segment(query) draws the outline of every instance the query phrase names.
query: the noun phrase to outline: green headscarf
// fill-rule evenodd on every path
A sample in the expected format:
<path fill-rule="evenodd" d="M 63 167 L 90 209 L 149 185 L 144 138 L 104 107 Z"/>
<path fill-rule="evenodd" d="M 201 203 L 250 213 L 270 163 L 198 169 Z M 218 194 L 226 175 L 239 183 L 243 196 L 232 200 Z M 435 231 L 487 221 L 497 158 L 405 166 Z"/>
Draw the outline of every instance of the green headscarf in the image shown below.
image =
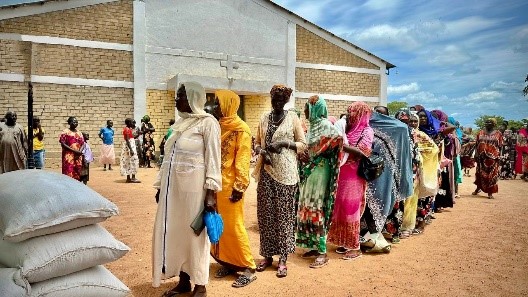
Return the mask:
<path fill-rule="evenodd" d="M 150 121 L 150 117 L 147 115 L 146 115 L 141 119 L 145 122 L 149 122 Z"/>
<path fill-rule="evenodd" d="M 313 97 L 308 100 L 307 104 L 309 111 L 309 117 L 310 125 L 307 137 L 307 143 L 309 147 L 317 147 L 320 143 L 323 138 L 329 138 L 340 137 L 339 132 L 330 121 L 327 120 L 328 115 L 328 111 L 325 99 L 320 96 L 316 96 L 318 97 Z"/>

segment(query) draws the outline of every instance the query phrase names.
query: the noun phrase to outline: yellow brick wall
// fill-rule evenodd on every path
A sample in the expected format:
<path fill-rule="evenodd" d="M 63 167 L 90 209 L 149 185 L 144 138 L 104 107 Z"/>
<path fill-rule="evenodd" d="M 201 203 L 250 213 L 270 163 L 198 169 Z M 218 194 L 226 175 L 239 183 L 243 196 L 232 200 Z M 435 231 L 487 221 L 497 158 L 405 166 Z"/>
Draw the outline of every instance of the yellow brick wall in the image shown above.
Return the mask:
<path fill-rule="evenodd" d="M 260 119 L 263 113 L 271 111 L 271 100 L 269 96 L 251 95 L 245 95 L 244 98 L 244 102 L 245 120 L 252 132 L 252 135 L 255 136 L 257 131 Z"/>
<path fill-rule="evenodd" d="M 32 74 L 81 78 L 110 80 L 129 81 L 133 81 L 133 58 L 131 52 L 103 49 L 86 48 L 62 45 L 54 45 L 36 44 L 35 66 Z"/>
<path fill-rule="evenodd" d="M 156 152 L 159 152 L 159 145 L 163 137 L 166 133 L 169 127 L 169 121 L 175 118 L 175 90 L 147 90 L 147 112 L 156 130 L 154 133 L 155 148 Z M 138 127 L 141 123 L 137 123 Z"/>
<path fill-rule="evenodd" d="M 302 92 L 313 93 L 336 94 L 358 96 L 379 96 L 380 80 L 379 75 L 359 73 L 335 71 L 331 71 L 316 69 L 296 68 L 296 90 Z"/>
<path fill-rule="evenodd" d="M 31 46 L 29 42 L 14 41 L 8 40 L 0 40 L 0 73 L 9 73 L 24 74 L 29 73 L 30 64 L 31 60 L 30 54 L 31 50 Z"/>
<path fill-rule="evenodd" d="M 296 52 L 297 62 L 337 65 L 362 68 L 379 69 L 379 67 L 333 44 L 300 26 L 297 26 L 296 35 L 296 41 L 297 45 Z"/>
<path fill-rule="evenodd" d="M 43 128 L 46 130 L 45 141 L 45 147 L 49 161 L 46 166 L 58 166 L 59 157 L 61 149 L 58 141 L 61 131 L 67 127 L 66 121 L 69 116 L 76 116 L 79 122 L 79 130 L 90 134 L 90 144 L 97 158 L 99 154 L 101 142 L 97 135 L 100 129 L 105 126 L 108 119 L 113 119 L 116 132 L 115 139 L 117 157 L 119 156 L 122 139 L 122 130 L 125 118 L 133 116 L 133 89 L 60 85 L 35 83 L 34 88 L 34 115 L 41 118 Z M 27 126 L 27 83 L 0 81 L 0 104 L 2 111 L 11 110 L 16 111 L 18 115 L 18 121 L 22 126 Z"/>
<path fill-rule="evenodd" d="M 77 39 L 132 44 L 133 26 L 133 0 L 123 0 L 114 2 L 83 7 L 28 16 L 4 20 L 0 21 L 0 32 L 59 37 Z"/>

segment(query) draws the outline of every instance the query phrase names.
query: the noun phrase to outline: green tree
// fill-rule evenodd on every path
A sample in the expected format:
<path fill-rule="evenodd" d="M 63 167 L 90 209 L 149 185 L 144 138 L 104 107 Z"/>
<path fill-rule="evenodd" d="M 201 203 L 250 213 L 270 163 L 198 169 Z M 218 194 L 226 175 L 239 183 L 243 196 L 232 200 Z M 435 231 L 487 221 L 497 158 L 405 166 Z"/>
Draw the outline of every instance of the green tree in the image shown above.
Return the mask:
<path fill-rule="evenodd" d="M 523 95 L 526 96 L 528 95 L 528 84 L 526 84 L 523 90 Z M 525 83 L 528 82 L 528 74 L 527 77 L 525 79 Z"/>
<path fill-rule="evenodd" d="M 500 127 L 504 121 L 505 120 L 504 117 L 500 116 L 490 115 L 484 115 L 476 119 L 475 120 L 475 125 L 479 128 L 477 129 L 481 130 L 483 129 L 485 125 L 485 121 L 490 118 L 495 118 L 497 121 L 497 126 L 495 127 Z"/>
<path fill-rule="evenodd" d="M 387 106 L 390 115 L 394 115 L 396 112 L 402 108 L 404 108 L 408 107 L 408 106 L 407 102 L 394 101 L 387 104 Z"/>

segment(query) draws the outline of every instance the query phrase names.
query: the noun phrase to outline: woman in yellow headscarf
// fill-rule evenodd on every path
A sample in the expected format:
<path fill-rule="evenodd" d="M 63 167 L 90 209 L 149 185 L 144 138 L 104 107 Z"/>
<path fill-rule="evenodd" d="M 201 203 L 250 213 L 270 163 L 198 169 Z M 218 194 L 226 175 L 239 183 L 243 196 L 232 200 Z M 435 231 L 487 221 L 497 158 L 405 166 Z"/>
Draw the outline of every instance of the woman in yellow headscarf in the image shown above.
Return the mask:
<path fill-rule="evenodd" d="M 214 112 L 219 121 L 221 129 L 221 157 L 222 191 L 217 194 L 217 208 L 224 220 L 224 231 L 218 244 L 212 245 L 211 254 L 222 267 L 216 272 L 215 277 L 220 278 L 236 272 L 242 272 L 233 284 L 233 287 L 244 287 L 256 279 L 255 272 L 256 266 L 250 249 L 249 240 L 244 224 L 244 193 L 249 185 L 249 175 L 251 155 L 251 133 L 249 127 L 237 114 L 240 103 L 240 97 L 230 90 L 220 90 L 215 92 L 215 105 Z"/>

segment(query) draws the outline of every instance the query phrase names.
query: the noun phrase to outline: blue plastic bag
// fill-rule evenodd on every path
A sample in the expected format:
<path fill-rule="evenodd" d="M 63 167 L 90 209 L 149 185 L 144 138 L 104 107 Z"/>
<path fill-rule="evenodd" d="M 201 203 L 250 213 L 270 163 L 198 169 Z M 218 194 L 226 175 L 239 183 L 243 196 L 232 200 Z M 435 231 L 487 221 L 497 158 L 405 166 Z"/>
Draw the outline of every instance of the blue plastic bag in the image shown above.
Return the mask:
<path fill-rule="evenodd" d="M 204 215 L 204 220 L 207 231 L 208 236 L 211 243 L 214 244 L 218 243 L 221 236 L 223 232 L 223 227 L 224 229 L 222 217 L 215 211 L 216 212 L 208 212 L 206 211 Z"/>

